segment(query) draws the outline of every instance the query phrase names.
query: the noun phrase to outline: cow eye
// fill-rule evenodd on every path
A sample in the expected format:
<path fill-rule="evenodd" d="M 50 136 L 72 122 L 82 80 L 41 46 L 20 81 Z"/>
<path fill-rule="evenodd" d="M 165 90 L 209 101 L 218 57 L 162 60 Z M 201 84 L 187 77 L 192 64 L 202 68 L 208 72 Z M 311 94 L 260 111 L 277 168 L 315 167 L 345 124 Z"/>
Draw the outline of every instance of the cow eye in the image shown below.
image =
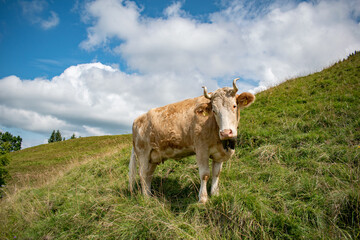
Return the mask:
<path fill-rule="evenodd" d="M 237 106 L 238 105 L 234 105 L 233 108 L 235 109 Z"/>

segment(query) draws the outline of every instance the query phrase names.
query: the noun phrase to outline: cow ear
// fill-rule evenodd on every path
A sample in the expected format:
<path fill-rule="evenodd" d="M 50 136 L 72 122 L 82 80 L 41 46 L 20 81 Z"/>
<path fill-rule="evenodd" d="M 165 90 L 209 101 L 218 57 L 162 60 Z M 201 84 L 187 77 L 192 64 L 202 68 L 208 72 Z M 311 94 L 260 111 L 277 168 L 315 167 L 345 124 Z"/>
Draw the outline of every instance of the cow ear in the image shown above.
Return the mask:
<path fill-rule="evenodd" d="M 237 104 L 240 109 L 250 106 L 255 100 L 255 96 L 253 94 L 246 92 L 245 92 L 238 95 L 236 97 Z"/>
<path fill-rule="evenodd" d="M 210 103 L 203 103 L 198 105 L 197 105 L 195 109 L 195 113 L 197 114 L 205 117 L 212 113 L 212 107 Z"/>

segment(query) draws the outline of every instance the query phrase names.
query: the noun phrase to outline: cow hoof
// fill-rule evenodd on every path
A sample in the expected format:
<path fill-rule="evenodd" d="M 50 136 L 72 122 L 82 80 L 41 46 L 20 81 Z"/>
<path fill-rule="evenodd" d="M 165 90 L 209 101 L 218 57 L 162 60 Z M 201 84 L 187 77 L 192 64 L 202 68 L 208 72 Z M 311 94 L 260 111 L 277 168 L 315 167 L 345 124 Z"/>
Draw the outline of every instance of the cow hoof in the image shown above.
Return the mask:
<path fill-rule="evenodd" d="M 216 191 L 211 192 L 211 196 L 219 196 L 219 191 L 218 190 Z"/>
<path fill-rule="evenodd" d="M 206 197 L 202 197 L 201 199 L 200 197 L 199 203 L 204 204 L 207 202 L 208 198 Z"/>

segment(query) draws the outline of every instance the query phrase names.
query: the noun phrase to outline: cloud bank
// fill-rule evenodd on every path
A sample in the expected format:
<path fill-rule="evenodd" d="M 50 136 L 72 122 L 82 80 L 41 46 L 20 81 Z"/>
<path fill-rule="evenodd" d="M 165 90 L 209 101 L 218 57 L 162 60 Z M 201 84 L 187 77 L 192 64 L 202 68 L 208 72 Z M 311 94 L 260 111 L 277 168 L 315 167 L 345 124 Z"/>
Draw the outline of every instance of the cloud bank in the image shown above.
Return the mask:
<path fill-rule="evenodd" d="M 132 1 L 110 0 L 98 0 L 85 3 L 81 17 L 89 24 L 87 37 L 79 46 L 88 51 L 102 48 L 119 56 L 119 60 L 127 63 L 127 68 L 123 69 L 98 63 L 81 64 L 69 67 L 59 76 L 48 79 L 39 78 L 31 80 L 19 79 L 16 75 L 0 79 L 0 125 L 48 135 L 54 129 L 60 129 L 68 137 L 74 132 L 80 136 L 129 133 L 133 119 L 148 109 L 202 94 L 201 86 L 206 85 L 210 91 L 223 86 L 230 86 L 233 77 L 242 77 L 238 87 L 242 91 L 252 90 L 258 91 L 279 83 L 288 78 L 320 70 L 356 50 L 360 50 L 360 5 L 356 0 L 336 1 L 288 2 L 284 5 L 276 1 L 266 5 L 248 1 L 226 1 L 220 10 L 208 15 L 207 21 L 200 21 L 182 9 L 182 2 L 175 2 L 164 9 L 162 18 L 145 17 L 141 8 Z"/>
<path fill-rule="evenodd" d="M 75 132 L 77 136 L 102 135 L 120 133 L 130 133 L 130 127 L 133 119 L 150 108 L 190 97 L 202 94 L 201 83 L 195 84 L 198 88 L 194 89 L 190 84 L 181 86 L 182 78 L 173 74 L 163 75 L 150 75 L 128 74 L 121 71 L 117 68 L 98 63 L 90 63 L 69 67 L 62 74 L 51 79 L 38 78 L 33 80 L 22 80 L 15 76 L 10 76 L 0 80 L 0 122 L 2 126 L 15 127 L 48 135 L 54 129 L 60 129 L 66 137 L 70 136 Z M 211 85 L 215 88 L 216 82 Z"/>
<path fill-rule="evenodd" d="M 203 76 L 207 79 L 230 78 L 234 76 L 239 76 L 257 81 L 259 85 L 265 87 L 279 82 L 289 77 L 308 73 L 323 67 L 359 48 L 360 30 L 358 19 L 360 11 L 358 1 L 321 1 L 296 3 L 291 1 L 281 5 L 276 1 L 269 5 L 264 6 L 257 2 L 229 1 L 223 10 L 209 15 L 209 22 L 201 22 L 195 19 L 181 9 L 181 2 L 176 2 L 165 9 L 163 18 L 150 18 L 141 16 L 141 11 L 133 2 L 112 0 L 90 2 L 86 7 L 86 14 L 93 22 L 92 26 L 88 28 L 88 38 L 81 43 L 81 47 L 89 50 L 99 47 L 108 46 L 114 39 L 122 42 L 112 49 L 128 63 L 130 68 L 143 74 L 160 73 L 168 71 L 178 74 L 187 72 L 189 76 L 196 74 Z"/>

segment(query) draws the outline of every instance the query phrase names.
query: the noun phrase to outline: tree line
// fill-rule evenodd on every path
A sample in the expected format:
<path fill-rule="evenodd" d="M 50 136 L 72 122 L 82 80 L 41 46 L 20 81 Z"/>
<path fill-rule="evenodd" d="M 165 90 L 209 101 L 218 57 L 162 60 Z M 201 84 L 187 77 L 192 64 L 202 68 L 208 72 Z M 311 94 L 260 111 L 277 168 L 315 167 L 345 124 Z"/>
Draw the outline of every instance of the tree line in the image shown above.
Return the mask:
<path fill-rule="evenodd" d="M 53 131 L 49 139 L 48 138 L 48 143 L 57 142 L 64 141 L 66 140 L 65 137 L 62 137 L 61 132 L 58 130 L 53 130 Z M 76 139 L 75 133 L 68 139 Z"/>

